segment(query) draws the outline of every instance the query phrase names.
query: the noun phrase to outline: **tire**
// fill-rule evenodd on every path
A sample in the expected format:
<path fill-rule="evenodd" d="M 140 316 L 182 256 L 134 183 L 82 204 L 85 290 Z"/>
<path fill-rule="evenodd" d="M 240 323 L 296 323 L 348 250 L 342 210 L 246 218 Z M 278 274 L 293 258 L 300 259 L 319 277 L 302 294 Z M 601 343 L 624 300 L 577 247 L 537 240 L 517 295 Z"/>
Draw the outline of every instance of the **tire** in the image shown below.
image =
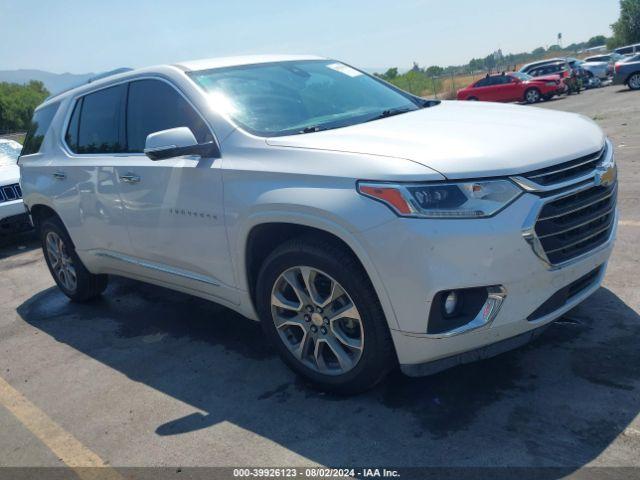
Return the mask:
<path fill-rule="evenodd" d="M 538 103 L 541 99 L 541 95 L 540 91 L 536 88 L 530 88 L 525 92 L 524 97 L 524 101 L 529 104 L 533 104 Z"/>
<path fill-rule="evenodd" d="M 76 253 L 75 248 L 62 222 L 57 217 L 48 217 L 39 224 L 39 232 L 44 256 L 51 275 L 62 292 L 74 302 L 85 302 L 96 298 L 106 289 L 108 282 L 108 275 L 94 275 L 88 271 Z"/>
<path fill-rule="evenodd" d="M 355 394 L 371 388 L 383 379 L 398 363 L 386 320 L 371 282 L 362 267 L 349 251 L 335 242 L 308 236 L 303 236 L 291 240 L 276 248 L 262 264 L 258 277 L 256 292 L 256 305 L 265 334 L 278 351 L 285 363 L 295 372 L 312 383 L 317 388 L 342 394 Z M 318 309 L 322 302 L 330 298 L 334 300 Z M 345 311 L 345 314 L 332 316 L 329 312 Z M 303 271 L 309 280 L 304 284 L 302 276 Z M 313 285 L 310 289 L 304 285 Z"/>
<path fill-rule="evenodd" d="M 640 72 L 631 75 L 627 81 L 627 83 L 628 87 L 632 90 L 640 90 Z"/>
<path fill-rule="evenodd" d="M 480 100 L 476 97 L 470 97 L 466 100 L 469 101 L 478 101 Z"/>

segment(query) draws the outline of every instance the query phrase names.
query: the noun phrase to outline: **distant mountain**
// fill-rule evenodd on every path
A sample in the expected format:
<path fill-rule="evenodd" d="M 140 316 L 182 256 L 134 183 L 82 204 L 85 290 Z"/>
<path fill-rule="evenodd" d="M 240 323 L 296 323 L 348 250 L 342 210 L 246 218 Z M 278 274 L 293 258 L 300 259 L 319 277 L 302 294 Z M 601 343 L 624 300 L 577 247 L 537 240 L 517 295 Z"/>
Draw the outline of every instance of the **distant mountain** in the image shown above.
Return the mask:
<path fill-rule="evenodd" d="M 95 80 L 131 70 L 130 68 L 123 67 L 97 74 L 93 73 L 79 74 L 75 74 L 67 73 L 59 74 L 33 69 L 10 70 L 0 71 L 0 82 L 7 82 L 12 83 L 25 84 L 32 80 L 37 80 L 43 82 L 48 91 L 53 95 L 88 82 L 90 79 Z"/>
<path fill-rule="evenodd" d="M 50 93 L 55 94 L 65 90 L 87 82 L 91 78 L 95 76 L 95 73 L 77 74 L 65 73 L 59 74 L 33 69 L 22 69 L 18 70 L 10 70 L 0 71 L 0 82 L 6 82 L 23 84 L 27 83 L 31 80 L 37 80 L 43 82 L 45 86 Z"/>

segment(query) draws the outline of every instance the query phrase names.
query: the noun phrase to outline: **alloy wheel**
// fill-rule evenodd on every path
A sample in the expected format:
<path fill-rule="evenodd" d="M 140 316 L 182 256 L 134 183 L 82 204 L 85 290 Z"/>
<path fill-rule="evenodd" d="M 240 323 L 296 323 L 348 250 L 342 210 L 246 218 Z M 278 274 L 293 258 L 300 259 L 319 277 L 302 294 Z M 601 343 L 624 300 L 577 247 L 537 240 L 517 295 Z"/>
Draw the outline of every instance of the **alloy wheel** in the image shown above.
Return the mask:
<path fill-rule="evenodd" d="M 68 254 L 67 249 L 61 237 L 55 231 L 49 231 L 46 236 L 46 251 L 53 271 L 55 275 L 64 288 L 71 292 L 75 291 L 77 287 L 77 280 L 76 271 L 71 258 Z"/>
<path fill-rule="evenodd" d="M 539 100 L 540 96 L 538 92 L 535 90 L 531 90 L 526 93 L 526 100 L 530 103 L 535 103 Z"/>
<path fill-rule="evenodd" d="M 630 87 L 635 90 L 640 89 L 640 74 L 635 74 L 633 75 L 632 75 L 628 82 Z"/>
<path fill-rule="evenodd" d="M 358 309 L 346 290 L 333 278 L 320 270 L 307 266 L 297 266 L 288 269 L 279 276 L 273 286 L 271 297 L 271 311 L 274 324 L 281 340 L 298 361 L 315 371 L 327 375 L 340 375 L 348 372 L 356 366 L 362 355 L 364 347 L 364 328 Z"/>

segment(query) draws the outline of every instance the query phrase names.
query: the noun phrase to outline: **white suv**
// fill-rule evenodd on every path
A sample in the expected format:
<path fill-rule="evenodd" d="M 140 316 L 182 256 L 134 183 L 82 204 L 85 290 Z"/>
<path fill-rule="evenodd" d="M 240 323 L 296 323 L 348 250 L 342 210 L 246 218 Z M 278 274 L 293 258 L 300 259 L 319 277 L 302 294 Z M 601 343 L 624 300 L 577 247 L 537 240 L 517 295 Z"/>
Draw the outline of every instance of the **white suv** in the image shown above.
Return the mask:
<path fill-rule="evenodd" d="M 15 233 L 29 228 L 29 224 L 22 198 L 22 194 L 19 183 L 20 172 L 17 161 L 22 148 L 21 144 L 13 140 L 0 138 L 0 235 Z"/>
<path fill-rule="evenodd" d="M 47 100 L 37 111 L 20 161 L 25 202 L 40 233 L 46 260 L 58 287 L 74 301 L 87 301 L 103 292 L 109 275 L 125 276 L 210 299 L 260 322 L 288 365 L 323 388 L 352 392 L 370 387 L 397 365 L 410 376 L 427 374 L 519 346 L 598 288 L 611 252 L 616 228 L 616 169 L 611 145 L 593 121 L 578 115 L 517 106 L 422 100 L 340 62 L 308 56 L 263 56 L 196 61 L 136 70 L 104 78 Z"/>

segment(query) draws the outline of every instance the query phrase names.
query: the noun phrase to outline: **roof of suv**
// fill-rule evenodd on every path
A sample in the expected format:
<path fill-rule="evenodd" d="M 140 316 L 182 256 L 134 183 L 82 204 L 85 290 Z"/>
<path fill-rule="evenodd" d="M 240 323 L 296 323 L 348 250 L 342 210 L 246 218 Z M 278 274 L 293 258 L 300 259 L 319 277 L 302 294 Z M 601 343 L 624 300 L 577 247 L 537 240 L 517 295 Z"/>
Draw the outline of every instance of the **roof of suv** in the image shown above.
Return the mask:
<path fill-rule="evenodd" d="M 325 57 L 310 55 L 248 55 L 246 56 L 234 56 L 213 58 L 178 62 L 173 64 L 165 64 L 149 67 L 145 67 L 133 69 L 117 69 L 102 75 L 98 75 L 87 82 L 57 93 L 47 98 L 38 108 L 57 100 L 67 95 L 72 95 L 76 90 L 83 89 L 91 90 L 88 85 L 93 87 L 108 84 L 115 80 L 125 80 L 129 77 L 141 72 L 151 73 L 156 69 L 171 67 L 178 68 L 183 71 L 195 71 L 246 65 L 292 61 L 315 60 L 326 60 Z"/>
<path fill-rule="evenodd" d="M 248 55 L 246 56 L 236 56 L 213 58 L 180 62 L 173 64 L 183 70 L 192 71 L 203 70 L 245 65 L 290 61 L 313 60 L 320 60 L 324 57 L 309 55 Z"/>

